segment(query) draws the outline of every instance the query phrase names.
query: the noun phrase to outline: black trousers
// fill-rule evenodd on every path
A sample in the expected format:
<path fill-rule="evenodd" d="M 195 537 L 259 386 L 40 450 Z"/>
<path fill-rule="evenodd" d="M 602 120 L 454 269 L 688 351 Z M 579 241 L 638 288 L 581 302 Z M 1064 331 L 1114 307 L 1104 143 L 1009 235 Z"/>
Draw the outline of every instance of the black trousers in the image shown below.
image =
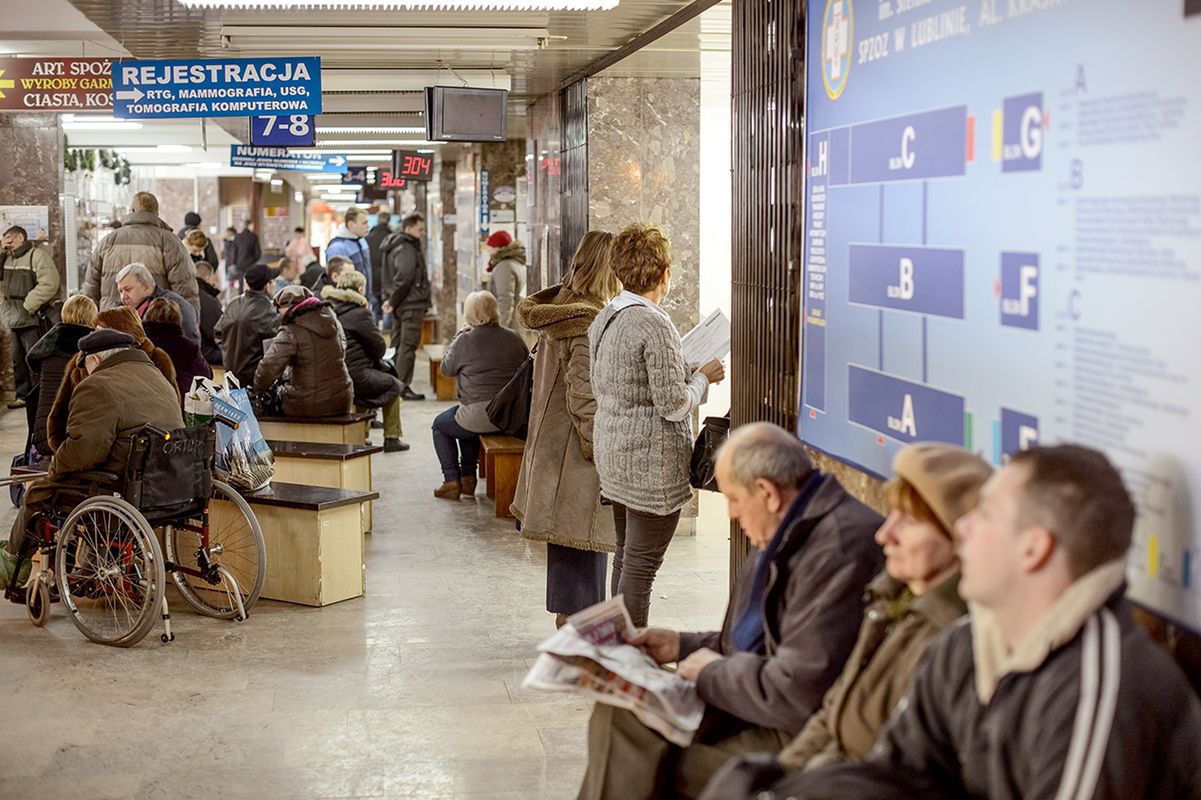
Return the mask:
<path fill-rule="evenodd" d="M 415 354 L 421 338 L 422 326 L 425 314 L 424 309 L 401 309 L 394 311 L 394 324 L 392 342 L 396 348 L 395 363 L 397 374 L 405 388 L 409 388 L 412 384 L 415 362 Z"/>

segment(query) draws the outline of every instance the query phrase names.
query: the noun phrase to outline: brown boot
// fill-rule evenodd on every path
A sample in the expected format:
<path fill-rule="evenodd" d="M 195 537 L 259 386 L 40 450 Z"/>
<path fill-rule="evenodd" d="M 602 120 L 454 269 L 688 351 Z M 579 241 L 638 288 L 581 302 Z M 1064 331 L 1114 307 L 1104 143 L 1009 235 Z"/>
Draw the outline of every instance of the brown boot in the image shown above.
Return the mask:
<path fill-rule="evenodd" d="M 477 486 L 477 476 L 470 476 L 460 478 L 461 488 L 461 494 L 468 496 L 474 496 Z"/>
<path fill-rule="evenodd" d="M 445 481 L 439 488 L 434 491 L 434 495 L 439 498 L 458 501 L 462 490 L 461 482 L 457 480 L 452 481 Z"/>
<path fill-rule="evenodd" d="M 566 624 L 569 615 L 560 613 L 556 615 L 555 623 L 556 629 L 560 629 Z"/>

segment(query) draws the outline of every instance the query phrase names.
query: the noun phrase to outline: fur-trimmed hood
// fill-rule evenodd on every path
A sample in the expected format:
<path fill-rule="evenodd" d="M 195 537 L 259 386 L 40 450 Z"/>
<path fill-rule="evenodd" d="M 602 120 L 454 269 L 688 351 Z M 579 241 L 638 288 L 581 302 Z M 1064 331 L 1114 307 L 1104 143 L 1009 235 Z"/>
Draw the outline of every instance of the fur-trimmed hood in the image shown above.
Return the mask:
<path fill-rule="evenodd" d="M 321 292 L 321 297 L 326 300 L 336 303 L 340 302 L 352 304 L 364 307 L 368 305 L 366 297 L 359 292 L 347 289 L 341 289 L 331 286 L 325 286 Z"/>
<path fill-rule="evenodd" d="M 517 313 L 519 322 L 525 327 L 555 339 L 564 339 L 587 335 L 588 328 L 603 306 L 594 301 L 580 296 L 561 285 L 554 285 L 519 301 Z"/>

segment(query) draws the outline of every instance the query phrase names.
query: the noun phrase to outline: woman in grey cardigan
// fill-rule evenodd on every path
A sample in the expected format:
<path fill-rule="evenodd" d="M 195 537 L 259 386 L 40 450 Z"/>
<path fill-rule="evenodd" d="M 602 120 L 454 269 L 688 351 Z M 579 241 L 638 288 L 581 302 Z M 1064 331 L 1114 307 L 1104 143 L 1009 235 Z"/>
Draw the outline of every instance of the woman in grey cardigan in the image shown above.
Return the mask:
<path fill-rule="evenodd" d="M 687 474 L 693 442 L 690 417 L 706 398 L 709 385 L 724 380 L 724 368 L 718 359 L 692 371 L 683 359 L 679 334 L 660 305 L 670 289 L 670 244 L 658 228 L 640 223 L 629 226 L 615 238 L 612 251 L 613 270 L 626 289 L 598 315 L 589 330 L 592 387 L 597 404 L 594 426 L 594 456 L 604 497 L 612 502 L 617 541 L 610 591 L 623 594 L 634 625 L 646 626 L 653 581 L 676 527 L 682 507 L 692 498 Z"/>
<path fill-rule="evenodd" d="M 507 383 L 529 355 L 521 336 L 498 325 L 497 301 L 489 291 L 479 291 L 469 295 L 464 302 L 464 314 L 468 327 L 457 334 L 448 347 L 441 362 L 441 370 L 445 376 L 456 378 L 456 389 L 460 404 L 437 415 L 432 426 L 434 447 L 443 473 L 444 483 L 433 493 L 441 499 L 457 500 L 463 495 L 471 496 L 475 494 L 481 434 L 498 432 L 486 415 L 486 406 Z"/>
<path fill-rule="evenodd" d="M 546 607 L 560 627 L 569 615 L 605 600 L 607 555 L 616 546 L 612 515 L 601 505 L 600 484 L 593 458 L 593 423 L 596 407 L 590 381 L 587 328 L 607 302 L 622 290 L 610 267 L 611 232 L 591 231 L 582 238 L 563 282 L 521 300 L 516 313 L 521 325 L 540 334 L 534 369 L 528 436 L 514 501 L 511 507 L 525 538 L 547 543 Z"/>

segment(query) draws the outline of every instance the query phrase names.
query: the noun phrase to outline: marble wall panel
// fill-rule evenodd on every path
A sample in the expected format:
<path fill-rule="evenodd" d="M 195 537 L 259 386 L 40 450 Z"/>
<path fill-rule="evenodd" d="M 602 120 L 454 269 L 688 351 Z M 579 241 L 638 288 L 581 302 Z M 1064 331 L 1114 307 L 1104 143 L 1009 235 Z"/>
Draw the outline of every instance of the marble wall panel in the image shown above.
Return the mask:
<path fill-rule="evenodd" d="M 532 190 L 529 196 L 531 205 L 528 214 L 530 237 L 530 257 L 529 292 L 533 293 L 556 282 L 561 273 L 561 205 L 560 200 L 561 152 L 562 142 L 559 95 L 554 92 L 529 107 L 530 137 L 527 142 L 527 164 L 532 180 Z"/>
<path fill-rule="evenodd" d="M 610 78 L 596 77 L 588 79 L 588 168 L 590 228 L 617 231 L 631 223 L 643 220 L 661 227 L 672 243 L 673 288 L 663 306 L 683 333 L 699 320 L 699 123 L 699 80 L 687 79 Z"/>

